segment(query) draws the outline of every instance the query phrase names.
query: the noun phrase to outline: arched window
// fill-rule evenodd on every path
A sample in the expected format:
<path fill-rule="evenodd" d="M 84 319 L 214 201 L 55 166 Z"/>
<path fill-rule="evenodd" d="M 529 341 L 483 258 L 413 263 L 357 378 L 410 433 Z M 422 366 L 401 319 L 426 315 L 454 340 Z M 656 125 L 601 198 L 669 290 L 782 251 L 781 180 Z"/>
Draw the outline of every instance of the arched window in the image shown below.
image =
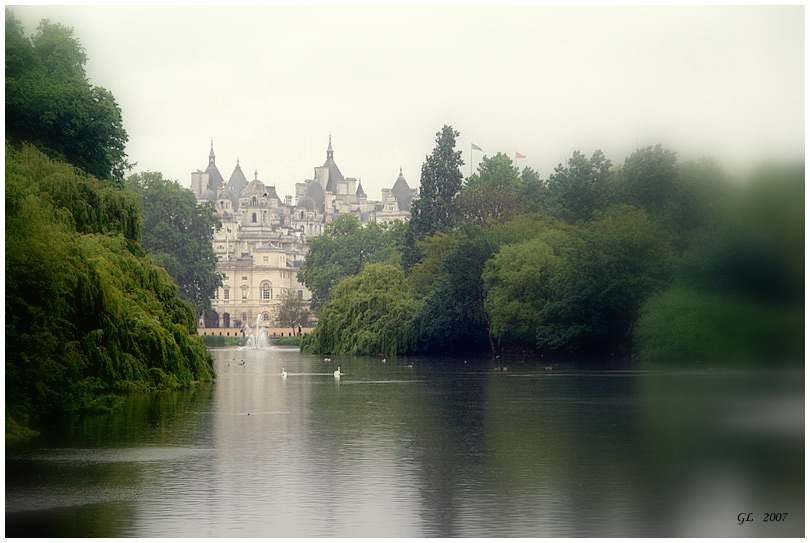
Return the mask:
<path fill-rule="evenodd" d="M 231 327 L 230 326 L 230 317 L 229 313 L 224 313 L 222 316 L 222 327 L 227 328 Z"/>
<path fill-rule="evenodd" d="M 252 222 L 255 223 L 257 222 L 257 215 L 256 213 L 252 213 Z"/>
<path fill-rule="evenodd" d="M 266 321 L 270 322 L 270 316 L 268 312 L 264 312 L 263 315 L 263 320 Z"/>
<path fill-rule="evenodd" d="M 241 288 L 242 292 L 242 300 L 248 300 L 249 288 L 247 285 L 243 285 Z"/>
<path fill-rule="evenodd" d="M 257 205 L 257 198 L 254 196 L 251 201 L 252 205 L 255 206 Z"/>
<path fill-rule="evenodd" d="M 271 282 L 265 281 L 260 284 L 261 300 L 264 301 L 268 301 L 272 299 L 272 287 Z"/>

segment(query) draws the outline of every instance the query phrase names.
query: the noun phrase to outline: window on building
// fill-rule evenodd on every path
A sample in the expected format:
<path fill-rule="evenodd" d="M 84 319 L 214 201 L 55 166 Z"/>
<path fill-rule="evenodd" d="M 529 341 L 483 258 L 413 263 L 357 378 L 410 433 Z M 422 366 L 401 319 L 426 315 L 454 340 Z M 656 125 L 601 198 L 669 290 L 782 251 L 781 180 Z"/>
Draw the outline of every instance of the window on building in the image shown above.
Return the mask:
<path fill-rule="evenodd" d="M 303 292 L 302 290 L 298 290 L 298 298 L 299 300 L 303 300 Z"/>
<path fill-rule="evenodd" d="M 224 291 L 224 298 L 225 300 L 229 300 L 229 291 L 230 290 L 226 289 Z"/>
<path fill-rule="evenodd" d="M 264 301 L 268 301 L 272 299 L 272 287 L 269 282 L 265 281 L 260 285 L 261 299 Z"/>
<path fill-rule="evenodd" d="M 242 300 L 247 300 L 248 296 L 249 289 L 247 287 L 243 287 L 242 290 Z"/>
<path fill-rule="evenodd" d="M 267 256 L 263 256 L 263 262 L 269 262 L 269 257 Z"/>
<path fill-rule="evenodd" d="M 242 276 L 242 280 L 245 281 L 249 278 L 246 276 Z"/>
<path fill-rule="evenodd" d="M 252 213 L 252 222 L 255 223 L 257 222 L 257 215 L 256 213 Z"/>

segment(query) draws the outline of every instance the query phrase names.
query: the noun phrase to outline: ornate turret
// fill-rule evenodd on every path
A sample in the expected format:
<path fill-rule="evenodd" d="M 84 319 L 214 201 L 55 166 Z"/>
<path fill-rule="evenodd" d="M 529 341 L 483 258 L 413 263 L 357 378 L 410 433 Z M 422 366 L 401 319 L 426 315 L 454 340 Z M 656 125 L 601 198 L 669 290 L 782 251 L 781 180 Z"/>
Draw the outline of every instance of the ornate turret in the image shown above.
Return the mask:
<path fill-rule="evenodd" d="M 209 164 L 206 172 L 209 176 L 207 189 L 208 189 L 214 194 L 214 198 L 216 197 L 216 193 L 223 181 L 223 177 L 218 170 L 215 163 L 215 155 L 213 147 L 213 140 L 211 140 L 211 149 L 209 155 Z"/>
<path fill-rule="evenodd" d="M 400 168 L 399 176 L 391 190 L 391 194 L 397 199 L 398 206 L 401 211 L 410 211 L 411 202 L 414 197 L 414 191 L 411 190 L 404 177 L 402 172 L 402 168 Z"/>
<path fill-rule="evenodd" d="M 334 160 L 334 152 L 332 147 L 331 134 L 329 136 L 329 142 L 327 150 L 327 158 L 323 168 L 328 168 L 328 179 L 325 191 L 335 194 L 337 193 L 337 183 L 345 180 L 337 165 Z"/>
<path fill-rule="evenodd" d="M 237 164 L 227 183 L 226 189 L 229 194 L 235 211 L 238 209 L 239 198 L 243 197 L 248 182 L 241 168 L 238 159 Z"/>

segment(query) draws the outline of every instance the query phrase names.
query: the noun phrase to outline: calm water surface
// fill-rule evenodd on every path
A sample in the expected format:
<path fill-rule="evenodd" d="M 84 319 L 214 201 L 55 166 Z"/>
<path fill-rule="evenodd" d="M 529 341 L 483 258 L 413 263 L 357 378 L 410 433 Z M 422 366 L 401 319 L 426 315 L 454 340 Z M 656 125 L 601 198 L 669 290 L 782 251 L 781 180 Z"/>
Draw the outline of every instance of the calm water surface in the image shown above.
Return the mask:
<path fill-rule="evenodd" d="M 234 349 L 213 351 L 219 376 L 216 383 L 181 392 L 131 396 L 123 413 L 75 418 L 54 437 L 6 451 L 6 535 L 84 537 L 327 537 L 575 537 L 804 536 L 804 374 L 708 371 L 590 371 L 562 365 L 510 362 L 508 371 L 496 370 L 497 362 L 407 359 L 337 358 L 330 361 L 282 348 L 254 351 Z M 786 514 L 780 522 L 762 522 L 767 513 Z M 737 523 L 740 513 L 751 513 L 752 522 Z M 331 374 L 339 364 L 344 374 L 338 382 Z"/>

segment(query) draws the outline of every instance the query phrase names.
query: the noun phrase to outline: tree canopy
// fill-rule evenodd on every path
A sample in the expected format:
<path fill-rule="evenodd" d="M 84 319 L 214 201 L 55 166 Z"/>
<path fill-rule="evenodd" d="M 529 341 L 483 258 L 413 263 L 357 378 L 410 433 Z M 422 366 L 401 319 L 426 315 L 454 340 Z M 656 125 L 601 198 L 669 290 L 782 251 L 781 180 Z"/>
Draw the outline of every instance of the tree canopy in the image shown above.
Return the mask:
<path fill-rule="evenodd" d="M 22 26 L 7 7 L 6 14 L 6 161 L 5 165 L 6 349 L 15 356 L 6 357 L 6 430 L 24 425 L 34 429 L 49 417 L 67 413 L 113 409 L 119 402 L 120 392 L 181 387 L 214 378 L 211 358 L 197 334 L 193 306 L 181 298 L 175 280 L 148 255 L 138 241 L 152 222 L 143 223 L 138 195 L 123 189 L 126 133 L 122 128 L 121 113 L 109 91 L 89 84 L 83 71 L 87 56 L 70 29 L 43 20 L 33 38 L 25 38 Z"/>
<path fill-rule="evenodd" d="M 505 153 L 483 158 L 477 172 L 461 183 L 460 154 L 454 148 L 458 133 L 447 125 L 437 134 L 436 147 L 423 166 L 422 185 L 405 234 L 402 264 L 407 280 L 393 280 L 390 295 L 412 300 L 409 311 L 374 313 L 387 324 L 397 319 L 409 336 L 398 342 L 412 352 L 450 354 L 518 351 L 584 358 L 595 364 L 608 358 L 662 360 L 801 361 L 803 341 L 804 253 L 803 167 L 766 169 L 755 173 L 752 180 L 732 179 L 711 158 L 679 163 L 676 154 L 660 145 L 637 150 L 617 167 L 598 149 L 589 157 L 577 150 L 545 180 L 528 167 L 519 172 Z M 375 325 L 359 318 L 362 296 L 349 303 L 349 291 L 341 288 L 341 300 L 323 307 L 329 320 L 316 328 L 309 350 L 374 354 L 378 344 L 361 340 L 364 329 Z M 341 269 L 307 257 L 310 277 L 345 276 Z M 352 326 L 352 348 L 335 347 L 340 327 Z M 362 268 L 361 260 L 353 258 L 350 273 Z M 347 288 L 361 289 L 359 282 L 346 282 Z"/>
<path fill-rule="evenodd" d="M 84 69 L 87 58 L 85 52 L 69 28 L 43 20 L 32 38 L 26 38 L 22 24 L 7 6 L 6 11 L 6 65 L 5 84 L 6 106 L 6 137 L 13 142 L 28 141 L 53 158 L 63 159 L 100 179 L 110 179 L 122 184 L 128 166 L 125 151 L 128 136 L 123 127 L 122 114 L 112 94 L 104 88 L 91 85 L 88 81 Z"/>
<path fill-rule="evenodd" d="M 127 187 L 140 197 L 142 223 L 142 246 L 150 252 L 150 256 L 172 276 L 179 286 L 182 296 L 195 305 L 198 317 L 211 309 L 211 298 L 222 281 L 216 270 L 217 259 L 212 247 L 213 234 L 221 225 L 211 201 L 198 202 L 190 190 L 182 188 L 177 181 L 164 179 L 160 172 L 144 172 L 127 177 Z"/>
<path fill-rule="evenodd" d="M 285 289 L 281 295 L 281 303 L 278 307 L 274 319 L 277 325 L 284 327 L 289 327 L 292 331 L 292 335 L 296 335 L 296 327 L 308 327 L 311 319 L 311 313 L 307 303 L 299 296 L 298 291 L 291 289 Z"/>
<path fill-rule="evenodd" d="M 107 408 L 115 403 L 113 393 L 159 387 L 177 387 L 214 377 L 210 356 L 197 335 L 193 307 L 179 298 L 175 282 L 148 258 L 137 241 L 140 224 L 136 196 L 91 177 L 70 165 L 53 161 L 27 144 L 18 151 L 6 145 L 6 349 L 15 355 L 6 358 L 6 409 L 11 416 L 22 422 L 32 414 L 42 417 L 57 413 Z"/>
<path fill-rule="evenodd" d="M 396 267 L 388 264 L 375 263 L 366 265 L 359 274 L 345 278 L 335 287 L 333 295 L 320 312 L 318 325 L 313 333 L 308 336 L 301 348 L 307 352 L 330 354 L 378 354 L 391 356 L 407 352 L 411 335 L 408 327 L 418 304 L 407 292 L 403 272 Z"/>
<path fill-rule="evenodd" d="M 411 215 L 405 235 L 404 265 L 408 270 L 419 258 L 417 242 L 428 235 L 451 228 L 454 224 L 458 213 L 453 201 L 461 188 L 463 178 L 460 168 L 463 164 L 460 151 L 455 151 L 455 143 L 459 133 L 446 124 L 436 135 L 436 145 L 431 154 L 427 156 L 421 171 L 419 197 L 412 202 Z"/>
<path fill-rule="evenodd" d="M 363 226 L 356 216 L 344 214 L 325 226 L 324 233 L 308 240 L 308 251 L 306 259 L 298 273 L 298 280 L 312 292 L 311 306 L 316 310 L 329 300 L 333 288 L 344 278 L 358 274 L 366 263 L 385 262 L 399 262 L 401 247 L 402 226 L 397 224 L 389 225 L 373 222 Z"/>

